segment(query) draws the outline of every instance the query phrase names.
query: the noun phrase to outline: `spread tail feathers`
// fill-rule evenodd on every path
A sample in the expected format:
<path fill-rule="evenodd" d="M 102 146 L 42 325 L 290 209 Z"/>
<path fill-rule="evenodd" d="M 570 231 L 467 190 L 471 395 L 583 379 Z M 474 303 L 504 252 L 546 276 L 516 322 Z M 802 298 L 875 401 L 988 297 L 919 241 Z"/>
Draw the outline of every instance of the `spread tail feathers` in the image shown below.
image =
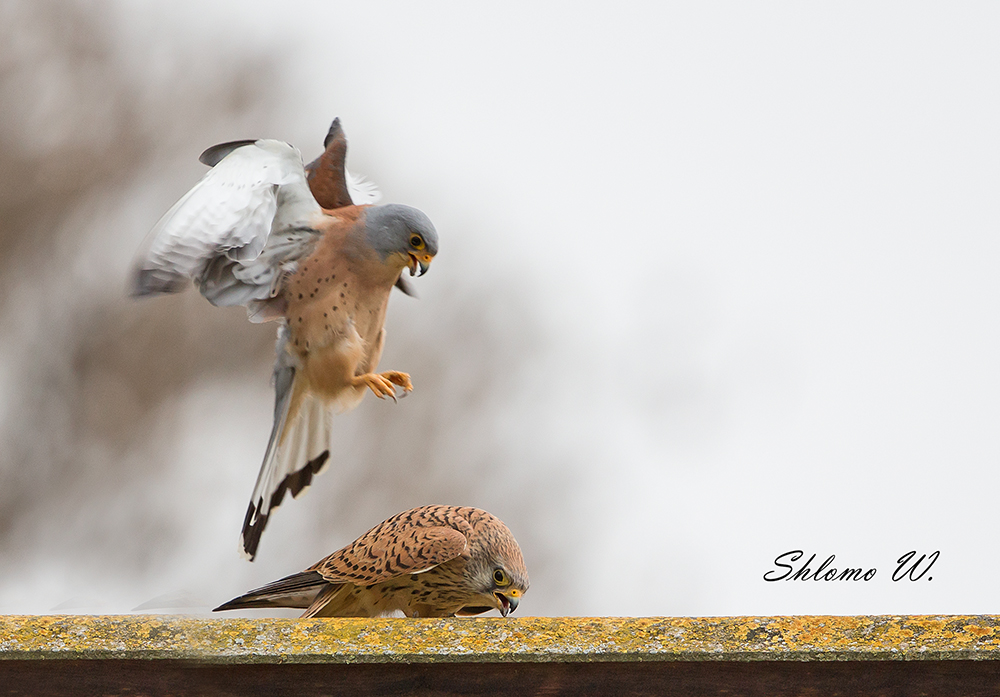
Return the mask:
<path fill-rule="evenodd" d="M 314 476 L 321 473 L 329 463 L 332 414 L 330 408 L 320 399 L 297 384 L 294 357 L 287 351 L 288 329 L 283 325 L 279 331 L 274 379 L 276 395 L 274 423 L 265 455 L 245 518 L 241 536 L 241 553 L 252 562 L 256 554 L 262 534 L 272 510 L 281 504 L 287 491 L 295 498 L 310 485 Z"/>

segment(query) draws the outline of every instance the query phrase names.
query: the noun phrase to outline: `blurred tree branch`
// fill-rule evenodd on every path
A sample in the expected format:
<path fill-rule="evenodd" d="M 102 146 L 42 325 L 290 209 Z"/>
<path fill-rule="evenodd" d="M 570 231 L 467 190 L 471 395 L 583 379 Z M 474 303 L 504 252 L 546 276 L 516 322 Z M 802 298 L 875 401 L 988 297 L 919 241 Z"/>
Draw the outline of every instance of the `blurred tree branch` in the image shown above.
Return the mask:
<path fill-rule="evenodd" d="M 269 332 L 252 332 L 238 313 L 212 313 L 208 307 L 191 307 L 195 298 L 173 298 L 137 306 L 123 298 L 123 278 L 106 279 L 111 294 L 94 298 L 75 285 L 67 269 L 53 268 L 66 246 L 84 244 L 70 222 L 84 200 L 104 201 L 92 209 L 100 229 L 114 192 L 124 190 L 155 161 L 169 161 L 178 140 L 206 139 L 213 125 L 256 111 L 266 121 L 269 110 L 264 98 L 277 73 L 267 56 L 248 53 L 240 63 L 221 61 L 207 68 L 177 49 L 170 53 L 180 59 L 156 85 L 143 84 L 117 36 L 116 9 L 111 3 L 42 1 L 5 4 L 0 13 L 0 317 L 7 326 L 8 356 L 13 356 L 14 393 L 5 396 L 15 405 L 0 428 L 5 445 L 0 455 L 0 549 L 10 541 L 11 526 L 21 512 L 37 507 L 58 509 L 85 479 L 110 468 L 107 462 L 88 462 L 84 441 L 93 437 L 118 450 L 135 438 L 148 411 L 199 375 L 190 366 L 233 372 L 268 354 L 272 340 Z"/>

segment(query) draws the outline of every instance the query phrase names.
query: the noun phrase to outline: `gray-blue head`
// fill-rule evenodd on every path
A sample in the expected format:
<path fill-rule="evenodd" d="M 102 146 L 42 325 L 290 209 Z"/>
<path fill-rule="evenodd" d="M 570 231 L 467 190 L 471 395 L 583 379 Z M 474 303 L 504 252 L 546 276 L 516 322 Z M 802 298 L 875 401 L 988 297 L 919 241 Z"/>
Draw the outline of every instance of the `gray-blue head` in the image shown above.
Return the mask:
<path fill-rule="evenodd" d="M 384 262 L 391 258 L 400 262 L 400 266 L 409 267 L 411 276 L 416 273 L 419 266 L 421 276 L 426 272 L 431 261 L 438 251 L 438 238 L 436 230 L 428 217 L 421 210 L 398 203 L 369 207 L 366 211 L 366 236 L 368 243 L 380 256 Z"/>

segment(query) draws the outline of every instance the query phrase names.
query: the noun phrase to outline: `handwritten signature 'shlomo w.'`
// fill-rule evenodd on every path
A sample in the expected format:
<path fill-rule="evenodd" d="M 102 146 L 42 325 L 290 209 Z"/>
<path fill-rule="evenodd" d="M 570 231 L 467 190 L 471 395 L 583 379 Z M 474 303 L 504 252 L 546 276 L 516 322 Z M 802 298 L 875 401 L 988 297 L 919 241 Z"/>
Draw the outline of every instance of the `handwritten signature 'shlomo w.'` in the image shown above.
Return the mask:
<path fill-rule="evenodd" d="M 849 567 L 840 569 L 833 566 L 836 556 L 832 554 L 817 567 L 813 567 L 817 554 L 813 554 L 796 569 L 799 561 L 805 557 L 803 550 L 792 550 L 779 555 L 774 560 L 774 567 L 763 575 L 764 580 L 770 582 L 785 580 L 818 581 L 870 581 L 876 576 L 877 568 Z M 917 551 L 910 551 L 897 559 L 897 566 L 892 575 L 892 581 L 896 582 L 906 579 L 917 581 L 925 577 L 940 555 L 940 551 L 935 551 L 929 555 L 923 554 L 917 557 Z M 927 576 L 925 580 L 932 581 L 932 576 Z"/>

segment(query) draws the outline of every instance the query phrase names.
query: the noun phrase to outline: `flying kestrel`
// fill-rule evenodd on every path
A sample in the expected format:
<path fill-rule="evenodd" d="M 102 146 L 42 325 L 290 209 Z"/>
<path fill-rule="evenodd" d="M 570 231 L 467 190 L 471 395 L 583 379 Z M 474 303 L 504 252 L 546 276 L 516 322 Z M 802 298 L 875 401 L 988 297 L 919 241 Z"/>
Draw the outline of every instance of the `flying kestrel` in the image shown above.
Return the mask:
<path fill-rule="evenodd" d="M 327 150 L 306 171 L 297 149 L 277 140 L 236 141 L 208 148 L 200 159 L 213 168 L 159 220 L 141 249 L 132 279 L 132 294 L 139 296 L 182 291 L 192 279 L 209 301 L 218 306 L 244 305 L 252 322 L 279 321 L 274 380 L 276 395 L 273 428 L 243 526 L 240 550 L 252 561 L 270 512 L 280 504 L 287 490 L 296 497 L 329 462 L 332 414 L 354 408 L 369 389 L 380 399 L 413 390 L 409 375 L 400 371 L 375 372 L 384 347 L 386 308 L 394 284 L 409 292 L 401 272 L 425 273 L 438 249 L 438 236 L 430 220 L 418 209 L 401 205 L 353 205 L 349 188 L 371 201 L 371 187 L 359 189 L 343 168 L 347 144 L 336 120 L 326 140 Z"/>
<path fill-rule="evenodd" d="M 325 558 L 304 571 L 279 580 L 227 602 L 214 610 L 271 607 L 306 608 L 302 617 L 374 617 L 401 610 L 407 617 L 448 617 L 456 615 L 477 615 L 496 608 L 504 616 L 515 610 L 529 583 L 520 548 L 506 525 L 490 513 L 472 507 L 426 506 L 399 513 L 373 528 L 351 544 Z"/>

